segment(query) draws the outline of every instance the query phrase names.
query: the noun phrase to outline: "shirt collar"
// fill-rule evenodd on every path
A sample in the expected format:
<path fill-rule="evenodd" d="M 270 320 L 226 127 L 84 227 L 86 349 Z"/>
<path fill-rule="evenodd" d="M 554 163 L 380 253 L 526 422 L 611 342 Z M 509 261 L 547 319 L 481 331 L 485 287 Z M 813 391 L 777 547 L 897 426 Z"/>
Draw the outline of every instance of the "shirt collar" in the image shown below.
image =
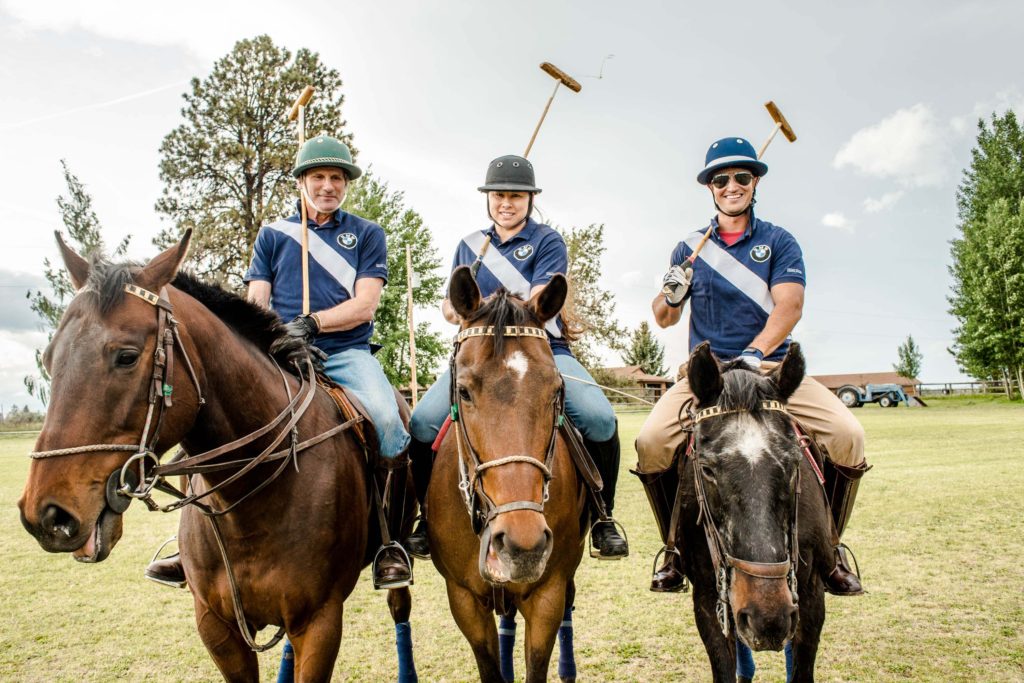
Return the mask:
<path fill-rule="evenodd" d="M 738 243 L 745 240 L 751 236 L 756 229 L 757 225 L 757 219 L 751 206 L 748 225 L 743 234 L 734 244 Z M 719 227 L 719 223 L 717 214 L 711 218 L 711 223 L 714 228 L 712 235 L 717 241 L 724 243 L 718 233 Z"/>
<path fill-rule="evenodd" d="M 335 210 L 330 219 L 322 225 L 318 225 L 313 218 L 307 214 L 307 218 L 308 226 L 314 229 L 326 229 L 339 227 L 342 223 L 346 214 L 341 208 Z M 297 223 L 301 223 L 301 207 L 298 200 L 295 201 L 295 213 L 292 217 Z"/>
<path fill-rule="evenodd" d="M 520 239 L 528 241 L 531 240 L 538 228 L 539 224 L 531 218 L 528 218 L 525 226 L 517 233 L 503 244 L 509 244 Z M 486 231 L 489 237 L 495 244 L 495 246 L 501 246 L 501 241 L 493 224 Z"/>

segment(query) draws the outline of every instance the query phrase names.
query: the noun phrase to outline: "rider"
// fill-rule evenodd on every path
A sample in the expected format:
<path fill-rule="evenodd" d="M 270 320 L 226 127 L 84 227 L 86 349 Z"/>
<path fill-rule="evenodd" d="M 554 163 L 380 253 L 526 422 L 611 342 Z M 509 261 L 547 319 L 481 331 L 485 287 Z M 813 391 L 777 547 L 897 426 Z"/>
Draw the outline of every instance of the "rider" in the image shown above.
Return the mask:
<path fill-rule="evenodd" d="M 488 166 L 485 182 L 478 190 L 486 194 L 486 208 L 492 226 L 469 234 L 460 243 L 456 251 L 452 270 L 465 264 L 472 268 L 483 296 L 487 296 L 502 286 L 517 296 L 527 300 L 539 293 L 556 273 L 566 274 L 568 265 L 567 247 L 561 235 L 550 227 L 531 219 L 535 195 L 542 191 L 536 186 L 533 166 L 527 159 L 512 154 L 494 159 Z M 560 315 L 545 325 L 556 365 L 565 379 L 565 409 L 579 429 L 603 479 L 602 497 L 609 515 L 612 511 L 620 458 L 617 420 L 610 404 L 590 375 L 574 357 L 569 345 L 570 332 Z M 430 477 L 433 457 L 432 445 L 449 411 L 450 372 L 446 371 L 420 400 L 411 418 L 412 441 L 410 448 L 417 493 L 422 507 Z M 610 521 L 595 525 L 591 538 L 593 546 L 604 557 L 621 557 L 628 553 L 627 543 Z M 411 553 L 421 556 L 430 554 L 424 517 L 406 543 Z M 442 304 L 442 314 L 452 325 L 462 322 L 446 298 Z"/>
<path fill-rule="evenodd" d="M 706 230 L 693 232 L 675 247 L 662 291 L 651 302 L 656 321 L 663 329 L 680 322 L 684 303 L 690 300 L 689 345 L 691 350 L 706 340 L 720 359 L 738 358 L 753 369 L 768 370 L 783 358 L 790 344 L 790 333 L 802 315 L 805 279 L 802 251 L 793 236 L 784 229 L 753 216 L 756 187 L 767 169 L 748 140 L 727 137 L 712 144 L 696 181 L 707 186 L 718 213 L 710 220 L 713 232 L 692 267 L 688 259 Z M 864 429 L 835 395 L 808 376 L 786 404 L 789 411 L 814 434 L 825 452 L 826 478 L 837 535 L 841 534 L 849 518 L 861 477 L 868 468 L 864 458 Z M 677 451 L 684 441 L 681 407 L 693 395 L 683 378 L 661 397 L 642 427 L 637 439 L 638 471 L 665 540 L 676 489 L 661 474 L 673 466 Z M 849 569 L 844 546 L 836 544 L 834 567 L 825 579 L 826 590 L 838 595 L 857 595 L 863 592 L 858 576 Z M 666 553 L 667 562 L 654 573 L 650 590 L 661 592 L 682 590 L 685 579 L 677 554 Z"/>
<path fill-rule="evenodd" d="M 245 275 L 249 300 L 274 310 L 286 321 L 286 332 L 314 344 L 326 354 L 325 373 L 353 393 L 372 418 L 378 438 L 380 453 L 389 469 L 405 466 L 410 438 L 402 422 L 392 388 L 378 361 L 371 355 L 369 341 L 373 331 L 373 319 L 388 275 L 385 233 L 379 225 L 341 210 L 349 182 L 361 176 L 361 170 L 353 163 L 349 147 L 333 137 L 321 135 L 307 141 L 299 151 L 292 173 L 308 213 L 309 314 L 302 314 L 303 282 L 301 263 L 302 227 L 298 204 L 294 215 L 263 227 L 256 238 L 252 261 Z M 374 585 L 384 588 L 409 584 L 412 570 L 405 554 L 395 546 L 384 546 L 373 567 Z M 151 566 L 146 575 L 157 580 L 166 578 L 168 566 Z M 393 538 L 400 533 L 398 528 L 392 528 Z"/>

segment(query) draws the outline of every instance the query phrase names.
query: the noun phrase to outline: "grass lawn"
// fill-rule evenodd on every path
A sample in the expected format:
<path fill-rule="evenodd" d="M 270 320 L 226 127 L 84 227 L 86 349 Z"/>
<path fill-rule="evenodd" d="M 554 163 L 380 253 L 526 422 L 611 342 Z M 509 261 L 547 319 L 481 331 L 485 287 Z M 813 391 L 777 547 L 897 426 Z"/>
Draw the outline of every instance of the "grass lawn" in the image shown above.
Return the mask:
<path fill-rule="evenodd" d="M 996 400 L 930 399 L 928 409 L 865 407 L 854 411 L 868 432 L 868 459 L 875 467 L 865 478 L 846 539 L 858 556 L 869 595 L 859 598 L 830 598 L 817 671 L 820 681 L 1024 681 L 1024 513 L 1024 404 Z M 15 506 L 27 473 L 30 438 L 0 436 L 0 598 L 7 618 L 0 632 L 0 681 L 107 681 L 115 679 L 166 681 L 219 680 L 219 676 L 194 630 L 191 595 L 145 582 L 140 573 L 158 544 L 175 531 L 177 518 L 132 506 L 126 516 L 124 537 L 105 563 L 79 566 L 67 555 L 47 555 L 21 527 Z M 577 575 L 576 644 L 580 681 L 703 681 L 709 678 L 706 656 L 695 629 L 689 595 L 659 595 L 646 591 L 652 560 L 660 542 L 639 483 L 626 470 L 636 462 L 632 444 L 644 414 L 620 416 L 624 449 L 616 516 L 627 526 L 633 555 L 619 563 L 585 559 Z M 423 681 L 476 681 L 473 658 L 448 611 L 444 587 L 430 563 L 419 562 L 417 569 L 412 621 L 419 675 Z M 346 630 L 336 670 L 338 680 L 379 681 L 394 678 L 393 630 L 382 593 L 373 592 L 367 572 L 346 606 Z M 780 681 L 784 676 L 782 653 L 758 653 L 759 680 Z M 279 650 L 260 656 L 263 681 L 275 680 Z"/>

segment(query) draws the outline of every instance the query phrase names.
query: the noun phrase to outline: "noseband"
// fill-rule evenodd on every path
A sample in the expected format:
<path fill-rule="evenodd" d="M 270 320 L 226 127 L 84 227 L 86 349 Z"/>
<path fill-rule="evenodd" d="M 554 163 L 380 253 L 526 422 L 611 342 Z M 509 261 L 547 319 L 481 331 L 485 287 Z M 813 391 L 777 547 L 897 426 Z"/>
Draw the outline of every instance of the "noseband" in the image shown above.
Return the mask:
<path fill-rule="evenodd" d="M 728 638 L 731 630 L 731 613 L 729 595 L 732 579 L 732 572 L 738 571 L 754 578 L 787 581 L 794 603 L 798 602 L 797 582 L 798 538 L 797 514 L 801 489 L 800 467 L 798 465 L 792 514 L 786 540 L 790 551 L 790 559 L 775 563 L 756 562 L 733 557 L 726 552 L 724 542 L 711 513 L 700 469 L 700 450 L 697 446 L 695 435 L 699 423 L 705 420 L 733 413 L 749 412 L 743 409 L 726 410 L 718 406 L 711 406 L 694 413 L 690 412 L 692 426 L 688 451 L 692 466 L 699 512 L 698 519 L 704 530 L 715 573 L 718 593 L 716 607 L 716 615 L 724 635 Z M 763 400 L 760 406 L 761 410 L 789 413 L 780 401 Z"/>
<path fill-rule="evenodd" d="M 465 422 L 461 418 L 462 410 L 456 384 L 457 372 L 456 360 L 462 342 L 469 338 L 491 336 L 498 333 L 494 326 L 478 326 L 464 329 L 456 336 L 450 360 L 450 396 L 451 418 L 456 424 L 456 438 L 459 460 L 459 488 L 471 520 L 474 532 L 479 536 L 498 515 L 519 510 L 530 510 L 542 513 L 549 496 L 549 485 L 552 478 L 551 467 L 553 463 L 557 430 L 564 422 L 564 382 L 561 387 L 554 405 L 554 417 L 552 430 L 544 462 L 530 455 L 515 454 L 483 462 L 470 441 Z M 533 501 L 517 501 L 498 505 L 487 495 L 482 484 L 482 474 L 491 469 L 518 463 L 527 464 L 537 468 L 543 476 L 543 495 L 540 503 Z M 523 326 L 506 326 L 501 334 L 506 337 L 533 337 L 548 340 L 547 334 L 542 328 Z"/>

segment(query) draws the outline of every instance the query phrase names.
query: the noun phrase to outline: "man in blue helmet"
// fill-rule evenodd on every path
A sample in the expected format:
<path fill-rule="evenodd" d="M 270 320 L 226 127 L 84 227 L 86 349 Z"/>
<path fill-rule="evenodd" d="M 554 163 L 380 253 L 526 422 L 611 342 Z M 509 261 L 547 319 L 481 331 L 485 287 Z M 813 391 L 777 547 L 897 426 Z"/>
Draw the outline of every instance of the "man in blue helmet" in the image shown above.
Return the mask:
<path fill-rule="evenodd" d="M 673 251 L 661 292 L 651 302 L 657 324 L 665 328 L 679 323 L 685 302 L 690 301 L 689 344 L 691 350 L 706 340 L 720 360 L 739 359 L 753 369 L 768 370 L 784 357 L 791 341 L 790 334 L 802 315 L 805 281 L 803 255 L 794 237 L 784 229 L 754 216 L 755 188 L 768 169 L 749 142 L 741 138 L 725 138 L 712 144 L 696 180 L 708 187 L 717 211 L 710 225 L 687 236 Z M 834 394 L 807 376 L 786 406 L 813 434 L 826 451 L 826 476 L 837 534 L 841 534 L 849 518 L 860 480 L 868 467 L 864 459 L 864 429 Z M 666 541 L 676 485 L 663 475 L 670 468 L 685 436 L 680 419 L 682 404 L 693 396 L 685 377 L 662 396 L 643 425 L 636 441 L 639 475 Z M 863 594 L 859 578 L 848 567 L 844 546 L 836 545 L 834 569 L 824 578 L 827 591 L 840 595 Z M 676 554 L 666 553 L 667 562 L 655 571 L 650 590 L 661 592 L 681 590 L 685 579 Z M 710 226 L 711 236 L 692 265 L 689 258 Z"/>
<path fill-rule="evenodd" d="M 388 275 L 385 233 L 379 225 L 341 210 L 349 182 L 362 175 L 346 145 L 333 137 L 322 135 L 309 139 L 299 151 L 293 173 L 307 211 L 309 314 L 303 314 L 302 233 L 300 206 L 292 216 L 262 227 L 256 239 L 252 261 L 244 277 L 250 301 L 274 310 L 286 322 L 287 334 L 305 339 L 326 354 L 324 371 L 334 381 L 352 391 L 371 417 L 378 437 L 379 451 L 388 467 L 407 467 L 407 453 L 410 437 L 403 425 L 391 386 L 378 361 L 371 355 L 369 341 L 373 331 L 373 319 Z M 394 588 L 411 583 L 411 566 L 404 552 L 395 543 L 379 553 L 373 567 L 374 585 L 380 588 Z M 147 567 L 146 577 L 165 584 L 185 585 L 177 555 Z M 395 528 L 389 530 L 393 538 L 399 538 L 400 515 L 391 515 Z M 394 487 L 388 487 L 399 496 L 405 494 Z"/>

